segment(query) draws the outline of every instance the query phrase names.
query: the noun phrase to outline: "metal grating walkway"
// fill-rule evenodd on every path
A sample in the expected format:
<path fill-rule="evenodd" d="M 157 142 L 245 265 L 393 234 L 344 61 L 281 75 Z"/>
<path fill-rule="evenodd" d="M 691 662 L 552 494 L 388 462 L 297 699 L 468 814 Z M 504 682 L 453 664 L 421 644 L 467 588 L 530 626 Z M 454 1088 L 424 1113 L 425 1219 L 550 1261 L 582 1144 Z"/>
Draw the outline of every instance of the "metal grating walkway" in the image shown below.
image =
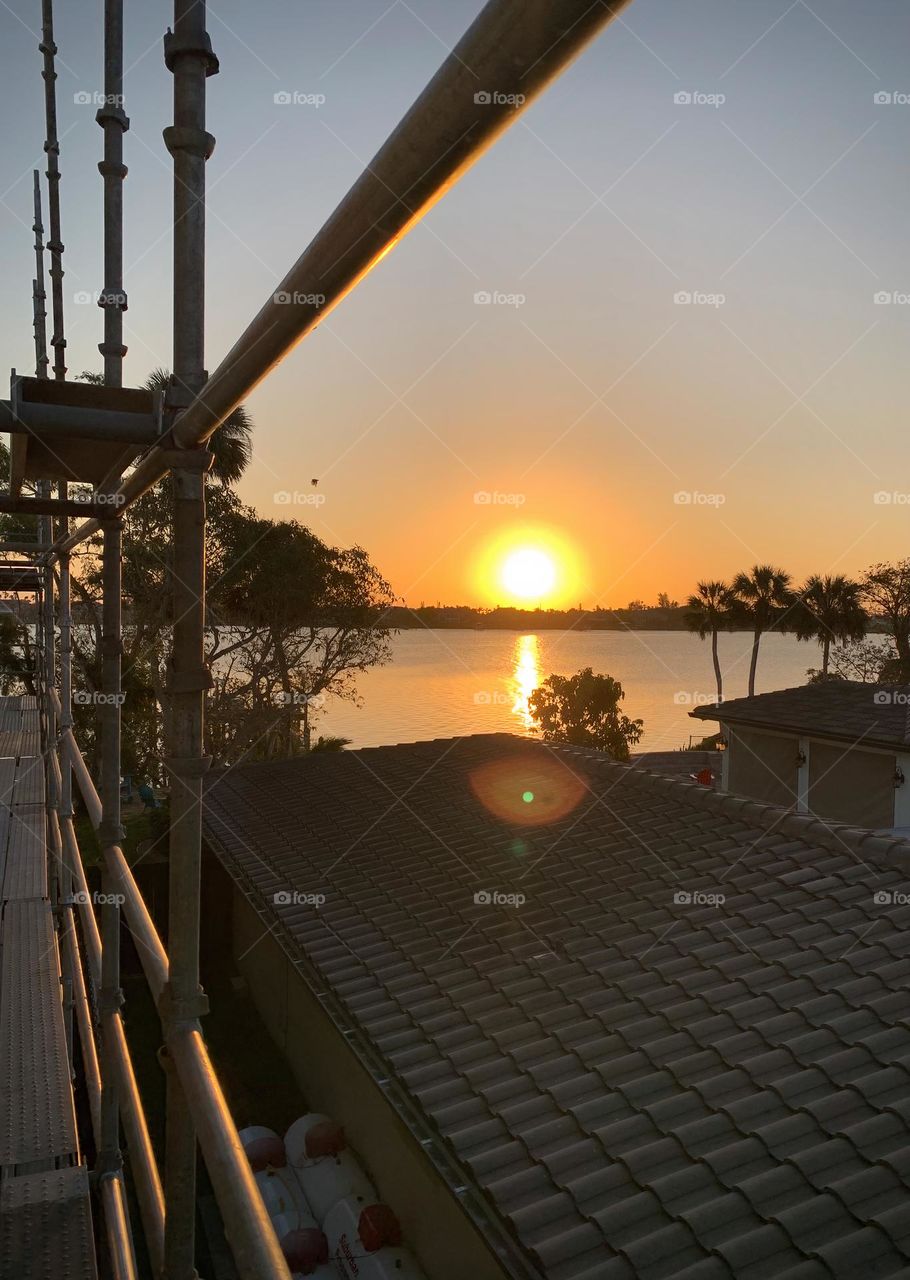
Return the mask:
<path fill-rule="evenodd" d="M 51 907 L 46 900 L 4 903 L 0 944 L 0 1145 L 0 1166 L 16 1166 L 74 1156 L 77 1150 L 74 1110 L 62 1013 L 59 960 Z"/>
<path fill-rule="evenodd" d="M 37 756 L 41 753 L 40 728 L 40 717 L 36 697 L 23 695 L 16 697 L 6 697 L 0 700 L 0 757 Z"/>
<path fill-rule="evenodd" d="M 0 1187 L 0 1278 L 8 1280 L 97 1280 L 93 1243 L 87 1171 L 82 1166 L 11 1178 Z"/>
<path fill-rule="evenodd" d="M 80 1158 L 64 1021 L 56 924 L 48 893 L 44 766 L 41 750 L 39 714 L 33 698 L 0 698 L 0 1280 L 97 1280 L 88 1177 Z"/>

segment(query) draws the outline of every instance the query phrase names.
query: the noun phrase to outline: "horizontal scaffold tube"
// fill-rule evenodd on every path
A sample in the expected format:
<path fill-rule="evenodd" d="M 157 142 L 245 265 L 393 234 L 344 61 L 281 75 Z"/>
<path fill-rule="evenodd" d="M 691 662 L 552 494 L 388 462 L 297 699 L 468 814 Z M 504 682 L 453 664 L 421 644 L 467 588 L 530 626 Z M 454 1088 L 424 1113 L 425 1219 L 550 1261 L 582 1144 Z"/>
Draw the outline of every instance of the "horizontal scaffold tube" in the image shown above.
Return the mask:
<path fill-rule="evenodd" d="M 289 1280 L 290 1274 L 269 1220 L 198 1026 L 177 1026 L 166 1039 L 167 1048 L 187 1095 L 203 1153 L 238 1268 L 244 1280 Z M 115 1015 L 119 1040 L 122 1035 L 118 1064 L 123 1120 L 131 1164 L 136 1150 L 145 1167 L 136 1181 L 142 1184 L 140 1203 L 147 1239 L 151 1222 L 150 1252 L 163 1251 L 164 1200 L 119 1014 Z M 168 957 L 120 847 L 115 846 L 105 851 L 109 869 L 124 899 L 123 912 L 157 1005 L 168 976 Z M 89 969 L 96 984 L 100 980 L 101 941 L 91 904 L 71 818 L 62 818 L 62 835 L 84 909 L 82 919 Z M 101 821 L 101 802 L 71 728 L 60 735 L 94 828 Z M 51 702 L 60 715 L 60 701 L 55 689 L 51 691 Z"/>
<path fill-rule="evenodd" d="M 395 130 L 177 422 L 168 444 L 190 449 L 203 444 L 269 371 L 355 287 L 613 17 L 622 11 L 632 0 L 490 0 Z M 157 445 L 122 482 L 115 493 L 129 504 L 166 475 L 171 458 Z M 56 546 L 69 551 L 98 529 L 97 521 L 88 519 Z"/>
<path fill-rule="evenodd" d="M 36 435 L 42 439 L 66 438 L 89 439 L 146 446 L 154 443 L 159 435 L 158 423 L 154 414 L 25 402 L 14 405 L 9 401 L 0 399 L 0 432 Z"/>

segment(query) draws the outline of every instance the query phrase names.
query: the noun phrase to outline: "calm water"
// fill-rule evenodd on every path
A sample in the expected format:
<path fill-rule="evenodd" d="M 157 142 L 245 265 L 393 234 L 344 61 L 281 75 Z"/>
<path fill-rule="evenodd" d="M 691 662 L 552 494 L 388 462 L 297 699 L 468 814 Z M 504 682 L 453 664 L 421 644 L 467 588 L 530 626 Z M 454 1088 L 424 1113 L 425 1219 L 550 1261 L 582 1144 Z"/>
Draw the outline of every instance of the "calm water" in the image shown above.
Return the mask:
<path fill-rule="evenodd" d="M 360 708 L 331 699 L 318 730 L 348 737 L 359 747 L 485 732 L 528 732 L 527 695 L 551 673 L 569 675 L 588 665 L 621 681 L 626 694 L 623 710 L 631 718 L 644 719 L 644 736 L 639 749 L 677 749 L 712 729 L 687 717 L 694 705 L 715 700 L 710 642 L 679 632 L 548 632 L 528 634 L 450 630 L 402 632 L 393 639 L 394 662 L 359 677 Z M 792 636 L 772 634 L 762 638 L 757 681 L 757 692 L 806 683 L 806 669 L 821 665 L 818 646 L 799 642 Z M 719 644 L 727 698 L 746 694 L 751 637 L 745 633 L 721 635 Z"/>

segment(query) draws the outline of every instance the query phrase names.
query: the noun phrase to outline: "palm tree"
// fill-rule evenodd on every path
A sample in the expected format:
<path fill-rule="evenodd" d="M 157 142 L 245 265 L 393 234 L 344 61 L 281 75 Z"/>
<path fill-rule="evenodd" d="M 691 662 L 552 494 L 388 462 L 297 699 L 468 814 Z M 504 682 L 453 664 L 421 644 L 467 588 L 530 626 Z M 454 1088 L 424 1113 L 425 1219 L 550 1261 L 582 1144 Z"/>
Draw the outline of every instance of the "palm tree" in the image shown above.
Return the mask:
<path fill-rule="evenodd" d="M 767 564 L 754 566 L 748 573 L 742 572 L 736 575 L 732 585 L 735 612 L 748 622 L 753 632 L 753 640 L 748 689 L 748 697 L 755 696 L 755 679 L 760 641 L 762 634 L 780 622 L 785 611 L 793 605 L 794 597 L 790 584 L 790 575 L 781 569 Z"/>
<path fill-rule="evenodd" d="M 712 643 L 712 656 L 717 688 L 717 703 L 721 703 L 723 699 L 722 673 L 718 655 L 718 631 L 730 623 L 731 591 L 728 585 L 721 581 L 706 581 L 697 583 L 697 593 L 689 596 L 686 605 L 685 623 L 688 628 L 696 632 L 703 641 L 710 635 Z"/>
<path fill-rule="evenodd" d="M 831 642 L 847 643 L 860 641 L 865 638 L 868 616 L 861 603 L 860 584 L 842 575 L 811 575 L 799 593 L 800 606 L 795 615 L 794 629 L 800 640 L 816 640 L 823 646 L 822 677 L 828 675 Z"/>
<path fill-rule="evenodd" d="M 211 437 L 208 443 L 215 460 L 210 474 L 224 485 L 235 484 L 240 478 L 252 458 L 252 439 L 253 425 L 251 417 L 243 405 L 239 405 Z M 157 367 L 149 375 L 144 384 L 146 389 L 159 392 L 166 391 L 171 381 L 171 374 L 164 367 Z"/>

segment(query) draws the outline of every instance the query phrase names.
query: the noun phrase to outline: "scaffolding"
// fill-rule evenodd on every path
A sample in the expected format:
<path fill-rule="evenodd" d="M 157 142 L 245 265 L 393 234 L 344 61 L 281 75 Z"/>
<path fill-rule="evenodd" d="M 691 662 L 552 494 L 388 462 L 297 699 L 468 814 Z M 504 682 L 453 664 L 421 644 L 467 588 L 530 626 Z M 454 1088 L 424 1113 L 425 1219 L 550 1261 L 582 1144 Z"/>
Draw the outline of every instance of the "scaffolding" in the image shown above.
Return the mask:
<path fill-rule="evenodd" d="M 53 0 L 41 0 L 50 237 L 45 248 L 37 173 L 34 202 L 36 273 L 33 289 L 36 377 L 13 376 L 9 401 L 0 401 L 0 430 L 11 432 L 11 478 L 0 511 L 39 516 L 38 540 L 0 543 L 0 552 L 28 559 L 3 562 L 0 590 L 31 590 L 36 600 L 39 703 L 43 722 L 50 890 L 57 918 L 69 1053 L 78 1041 L 97 1154 L 96 1180 L 115 1280 L 134 1280 L 136 1264 L 124 1185 L 123 1144 L 136 1194 L 144 1243 L 155 1275 L 171 1280 L 195 1277 L 196 1158 L 202 1151 L 239 1273 L 246 1280 L 289 1280 L 289 1274 L 206 1049 L 201 1025 L 208 1004 L 199 979 L 201 808 L 205 773 L 204 706 L 209 677 L 205 663 L 205 483 L 211 459 L 206 442 L 253 388 L 354 288 L 629 0 L 490 0 L 377 154 L 215 370 L 205 376 L 205 171 L 215 140 L 206 130 L 206 83 L 219 69 L 206 28 L 205 0 L 174 0 L 173 26 L 164 39 L 164 63 L 173 76 L 173 125 L 164 131 L 174 178 L 173 371 L 164 397 L 124 385 L 123 142 L 130 123 L 123 109 L 123 0 L 104 0 L 104 98 L 96 118 L 103 131 L 102 177 L 104 186 L 103 386 L 66 381 Z M 123 513 L 131 503 L 170 476 L 175 557 L 171 577 L 173 627 L 166 693 L 166 765 L 170 783 L 168 950 L 164 947 L 123 852 L 120 798 L 122 619 L 121 549 Z M 97 787 L 73 735 L 71 554 L 86 538 L 102 534 L 102 643 L 101 768 Z M 130 929 L 160 1020 L 167 1093 L 163 1177 L 153 1148 L 124 1030 L 119 966 L 121 925 Z M 73 783 L 99 836 L 103 859 L 103 904 L 96 915 L 74 826 Z M 49 374 L 44 275 L 45 251 L 50 261 L 53 367 Z M 90 503 L 75 500 L 70 484 L 91 485 Z"/>

